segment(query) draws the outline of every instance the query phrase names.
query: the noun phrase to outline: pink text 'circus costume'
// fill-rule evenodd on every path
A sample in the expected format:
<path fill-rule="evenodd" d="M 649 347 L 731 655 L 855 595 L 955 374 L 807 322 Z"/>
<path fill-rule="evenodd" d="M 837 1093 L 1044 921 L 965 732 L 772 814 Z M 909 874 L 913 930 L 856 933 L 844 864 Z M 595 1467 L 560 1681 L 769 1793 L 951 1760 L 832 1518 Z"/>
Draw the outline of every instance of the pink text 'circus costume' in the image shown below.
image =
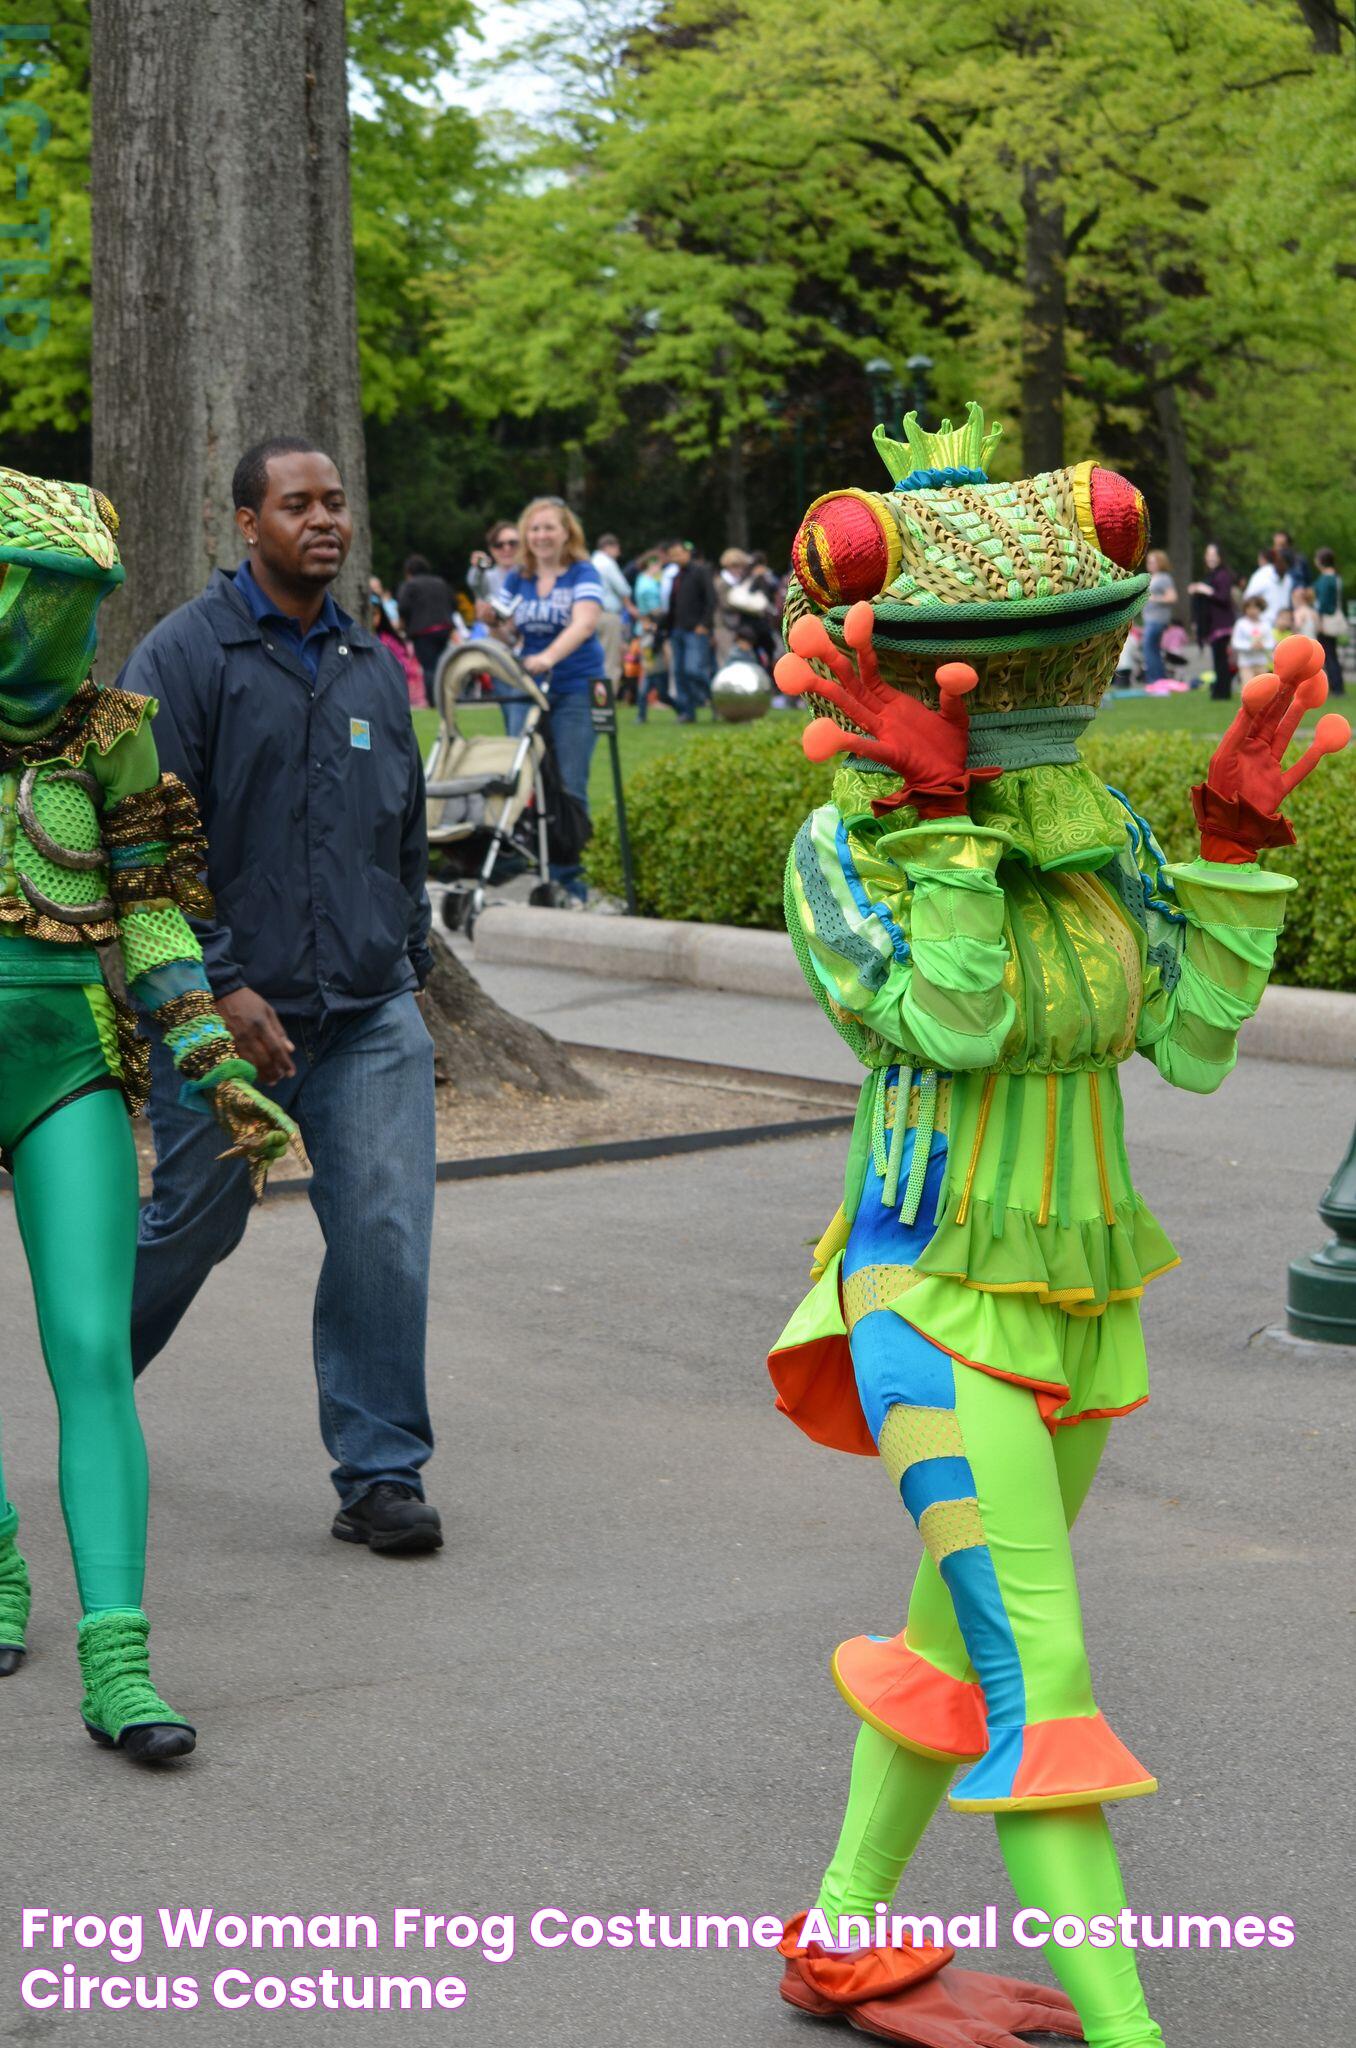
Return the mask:
<path fill-rule="evenodd" d="M 795 541 L 781 684 L 820 711 L 804 736 L 812 760 L 846 753 L 829 801 L 800 828 L 787 866 L 787 924 L 813 993 L 867 1069 L 840 1210 L 816 1250 L 815 1283 L 769 1359 L 781 1406 L 817 1442 L 880 1458 L 925 1546 L 901 1635 L 846 1641 L 833 1658 L 837 1686 L 861 1721 L 843 1830 L 813 1913 L 788 1923 L 782 1996 L 805 2012 L 928 2048 L 1012 2047 L 1020 2030 L 1059 2031 L 1103 2048 L 1162 2048 L 1125 1945 L 1047 1950 L 1064 1994 L 954 1969 L 949 1949 L 871 1945 L 874 1907 L 888 1901 L 943 1795 L 957 1811 L 994 1814 L 1007 1869 L 1023 1907 L 1114 1923 L 1126 1900 L 1102 1803 L 1153 1792 L 1156 1782 L 1098 1711 L 1088 1666 L 1068 1531 L 1090 1487 L 1111 1423 L 1148 1398 L 1138 1297 L 1177 1255 L 1132 1184 L 1117 1067 L 1141 1051 L 1171 1084 L 1207 1093 L 1224 1079 L 1267 980 L 1292 878 L 1257 865 L 1258 850 L 1294 839 L 1278 808 L 1296 782 L 1350 735 L 1330 714 L 1296 767 L 1279 765 L 1302 716 L 1326 695 L 1317 644 L 1293 639 L 1277 658 L 1281 674 L 1254 680 L 1195 797 L 1201 856 L 1169 866 L 1147 822 L 1082 764 L 1077 749 L 1146 590 L 1144 500 L 1127 481 L 1090 463 L 1017 482 L 989 482 L 984 465 L 998 436 L 972 403 L 963 427 L 875 440 L 895 481 L 892 492 L 836 491 L 812 504 Z M 836 1937 L 845 1914 L 869 1916 L 860 1947 Z"/>

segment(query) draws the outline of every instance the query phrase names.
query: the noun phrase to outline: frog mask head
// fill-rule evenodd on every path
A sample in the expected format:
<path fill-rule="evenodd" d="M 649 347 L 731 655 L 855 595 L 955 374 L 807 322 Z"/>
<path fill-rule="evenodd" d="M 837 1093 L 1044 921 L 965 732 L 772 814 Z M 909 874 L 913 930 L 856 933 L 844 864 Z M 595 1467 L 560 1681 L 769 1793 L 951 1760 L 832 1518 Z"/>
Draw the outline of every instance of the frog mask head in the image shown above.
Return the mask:
<path fill-rule="evenodd" d="M 1140 570 L 1149 537 L 1144 499 L 1123 477 L 1090 462 L 1013 482 L 990 482 L 985 466 L 1002 428 L 985 428 L 981 407 L 971 401 L 963 425 L 928 433 L 908 414 L 902 444 L 878 426 L 873 439 L 895 483 L 892 491 L 839 490 L 820 497 L 809 507 L 793 544 L 787 621 L 816 612 L 839 645 L 847 609 L 856 601 L 870 601 L 875 617 L 874 646 L 884 680 L 934 706 L 938 700 L 933 676 L 939 663 L 960 658 L 978 671 L 972 718 L 978 740 L 987 719 L 1019 716 L 1034 729 L 1048 710 L 1053 728 L 1090 719 L 1109 682 L 1127 631 L 1144 598 L 1149 580 Z"/>
<path fill-rule="evenodd" d="M 40 480 L 0 466 L 0 736 L 13 740 L 39 736 L 55 724 L 68 701 L 90 673 L 96 642 L 96 616 L 100 603 L 125 578 L 116 543 L 117 516 L 108 500 L 87 485 Z"/>

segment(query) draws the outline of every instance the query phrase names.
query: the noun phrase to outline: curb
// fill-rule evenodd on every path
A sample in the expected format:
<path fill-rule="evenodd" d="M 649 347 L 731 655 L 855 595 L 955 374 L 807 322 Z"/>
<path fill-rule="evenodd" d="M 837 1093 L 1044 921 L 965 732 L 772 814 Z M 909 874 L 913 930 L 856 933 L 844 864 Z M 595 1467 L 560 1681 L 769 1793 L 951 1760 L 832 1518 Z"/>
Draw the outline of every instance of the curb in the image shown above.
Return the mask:
<path fill-rule="evenodd" d="M 710 924 L 570 913 L 513 904 L 490 904 L 475 924 L 474 957 L 477 962 L 557 967 L 618 978 L 670 981 L 690 986 L 760 996 L 809 998 L 809 992 L 785 934 Z"/>
<path fill-rule="evenodd" d="M 474 959 L 483 964 L 552 967 L 628 980 L 655 980 L 758 997 L 813 1000 L 785 936 L 762 930 L 636 918 L 576 915 L 512 904 L 491 904 L 482 913 L 475 927 Z M 1249 1056 L 1325 1066 L 1346 1066 L 1356 1059 L 1356 994 L 1272 985 L 1258 1012 L 1240 1034 L 1240 1050 Z"/>
<path fill-rule="evenodd" d="M 852 1130 L 855 1115 L 847 1111 L 819 1117 L 640 1138 L 605 1141 L 532 1152 L 490 1155 L 437 1162 L 435 1177 L 439 1184 L 653 1159 Z M 264 1204 L 310 1195 L 310 1178 L 269 1182 L 262 1198 Z"/>

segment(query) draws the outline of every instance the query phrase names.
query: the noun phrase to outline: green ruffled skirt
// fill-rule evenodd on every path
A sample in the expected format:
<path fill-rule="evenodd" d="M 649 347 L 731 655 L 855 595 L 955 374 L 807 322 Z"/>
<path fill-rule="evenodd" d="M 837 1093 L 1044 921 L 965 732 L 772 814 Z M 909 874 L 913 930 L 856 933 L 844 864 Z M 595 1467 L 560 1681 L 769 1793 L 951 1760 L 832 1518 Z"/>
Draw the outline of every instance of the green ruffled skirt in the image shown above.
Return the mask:
<path fill-rule="evenodd" d="M 1061 1073 L 956 1075 L 940 1099 L 931 1153 L 942 1174 L 934 1207 L 919 1214 L 911 1229 L 879 1215 L 883 1175 L 871 1169 L 871 1130 L 891 1134 L 898 1100 L 885 1074 L 867 1076 L 865 1091 L 880 1090 L 884 1113 L 865 1102 L 854 1147 L 867 1155 L 849 1175 L 849 1201 L 819 1246 L 817 1283 L 793 1316 L 769 1361 L 781 1406 L 818 1440 L 869 1453 L 875 1449 L 857 1408 L 847 1336 L 860 1316 L 888 1307 L 963 1364 L 1032 1386 L 1051 1424 L 1128 1411 L 1147 1399 L 1149 1380 L 1137 1302 L 1147 1283 L 1179 1262 L 1173 1245 L 1133 1187 L 1124 1145 L 1122 1100 L 1114 1066 Z M 920 1095 L 912 1090 L 907 1121 L 917 1121 Z"/>

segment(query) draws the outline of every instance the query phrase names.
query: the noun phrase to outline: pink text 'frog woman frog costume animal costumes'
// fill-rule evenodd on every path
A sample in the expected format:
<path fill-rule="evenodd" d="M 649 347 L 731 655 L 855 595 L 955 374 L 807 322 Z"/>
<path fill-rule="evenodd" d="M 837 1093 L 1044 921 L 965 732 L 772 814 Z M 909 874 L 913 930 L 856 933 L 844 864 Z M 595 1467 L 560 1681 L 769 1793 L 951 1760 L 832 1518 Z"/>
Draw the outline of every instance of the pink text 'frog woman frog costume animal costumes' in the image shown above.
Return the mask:
<path fill-rule="evenodd" d="M 1106 2048 L 1160 2048 L 1128 1949 L 1051 1949 L 1063 1994 L 952 1969 L 948 1950 L 834 1945 L 838 1917 L 886 1903 L 937 1804 L 995 1816 L 1007 1868 L 1024 1907 L 1114 1919 L 1125 1899 L 1102 1803 L 1153 1792 L 1156 1782 L 1099 1712 L 1088 1667 L 1068 1531 L 1090 1486 L 1111 1422 L 1148 1398 L 1138 1298 L 1177 1256 L 1130 1180 L 1117 1067 L 1138 1050 L 1173 1084 L 1206 1093 L 1223 1081 L 1268 976 L 1291 878 L 1257 866 L 1256 851 L 1294 838 L 1278 807 L 1295 782 L 1350 736 L 1344 721 L 1326 716 L 1298 766 L 1279 766 L 1299 719 L 1326 694 L 1317 644 L 1290 641 L 1278 676 L 1256 679 L 1195 797 L 1201 857 L 1169 866 L 1147 823 L 1082 764 L 1077 749 L 1146 590 L 1144 501 L 1127 481 L 1090 463 L 1013 483 L 989 482 L 984 465 L 997 437 L 972 403 L 964 426 L 927 435 L 906 420 L 907 448 L 876 432 L 895 490 L 833 492 L 810 507 L 795 542 L 781 688 L 807 694 L 820 713 L 804 734 L 811 759 L 846 753 L 831 798 L 797 834 L 786 873 L 787 924 L 813 992 L 868 1070 L 848 1161 L 845 1203 L 816 1250 L 815 1283 L 768 1361 L 782 1408 L 817 1442 L 880 1458 L 926 1548 L 900 1636 L 846 1641 L 833 1658 L 838 1689 L 861 1720 L 844 1829 L 813 1914 L 788 1923 L 782 1995 L 802 2010 L 902 2042 L 1011 2044 L 1018 2030 L 1055 2030 Z"/>
<path fill-rule="evenodd" d="M 189 1099 L 220 1122 L 232 1153 L 246 1157 L 256 1183 L 296 1133 L 288 1119 L 252 1086 L 256 1077 L 213 1006 L 198 944 L 182 912 L 211 910 L 199 872 L 206 854 L 192 797 L 173 776 L 161 776 L 150 728 L 154 700 L 95 685 L 91 673 L 99 604 L 123 580 L 112 505 L 90 487 L 38 480 L 0 467 L 0 1157 L 13 1173 L 15 1210 L 35 1300 L 41 1344 L 60 1413 L 60 1492 L 83 1614 L 77 1640 L 86 1728 L 99 1742 L 151 1763 L 191 1751 L 195 1730 L 157 1695 L 150 1679 L 142 1597 L 148 1504 L 147 1458 L 132 1391 L 130 1316 L 138 1221 L 138 1172 L 128 1115 L 146 1096 L 146 1057 L 127 995 L 165 1036 Z M 27 1566 L 14 1541 L 19 1521 L 0 1476 L 0 1677 L 12 1676 L 24 1659 L 31 1598 Z"/>

